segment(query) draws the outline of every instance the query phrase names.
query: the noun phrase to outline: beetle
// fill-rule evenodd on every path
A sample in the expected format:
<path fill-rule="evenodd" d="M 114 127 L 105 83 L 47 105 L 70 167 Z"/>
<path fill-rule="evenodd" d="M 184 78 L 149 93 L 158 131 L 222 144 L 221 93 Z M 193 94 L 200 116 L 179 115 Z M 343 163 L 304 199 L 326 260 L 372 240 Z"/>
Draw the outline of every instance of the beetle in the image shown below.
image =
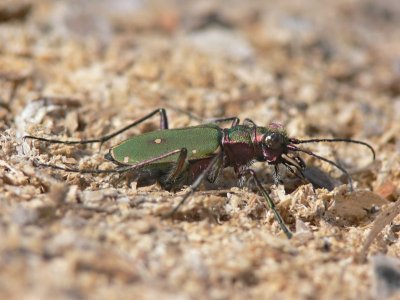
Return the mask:
<path fill-rule="evenodd" d="M 86 169 L 71 168 L 48 164 L 40 163 L 40 165 L 70 172 L 89 173 L 121 173 L 129 171 L 148 171 L 158 180 L 162 187 L 168 190 L 175 190 L 189 183 L 189 190 L 180 201 L 166 216 L 172 216 L 205 179 L 214 183 L 225 167 L 232 167 L 241 183 L 248 176 L 252 178 L 274 215 L 282 231 L 290 238 L 292 234 L 285 224 L 267 190 L 263 187 L 254 170 L 249 167 L 255 162 L 264 162 L 274 166 L 274 178 L 278 184 L 278 166 L 283 165 L 294 174 L 305 179 L 304 171 L 307 166 L 298 153 L 304 153 L 326 162 L 338 168 L 347 176 L 351 192 L 353 188 L 352 179 L 347 171 L 337 163 L 298 146 L 299 144 L 322 142 L 343 142 L 359 144 L 368 147 L 371 151 L 375 160 L 375 150 L 368 144 L 361 141 L 341 138 L 301 140 L 289 137 L 283 127 L 273 123 L 266 127 L 258 126 L 250 119 L 246 119 L 240 125 L 240 119 L 236 117 L 214 119 L 212 122 L 184 128 L 169 129 L 166 109 L 160 108 L 133 122 L 120 130 L 96 139 L 69 141 L 50 139 L 28 135 L 23 138 L 53 143 L 78 144 L 103 143 L 123 132 L 145 121 L 158 114 L 160 118 L 160 130 L 153 131 L 132 137 L 111 148 L 104 157 L 117 165 L 114 170 Z M 231 122 L 231 126 L 227 128 L 221 128 L 218 124 L 223 122 Z"/>

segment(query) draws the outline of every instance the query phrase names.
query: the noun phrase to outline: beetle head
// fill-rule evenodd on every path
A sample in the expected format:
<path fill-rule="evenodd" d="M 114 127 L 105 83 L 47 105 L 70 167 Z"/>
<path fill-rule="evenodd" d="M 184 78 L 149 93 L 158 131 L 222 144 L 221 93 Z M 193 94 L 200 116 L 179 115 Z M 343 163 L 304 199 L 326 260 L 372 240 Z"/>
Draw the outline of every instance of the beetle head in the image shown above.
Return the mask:
<path fill-rule="evenodd" d="M 367 147 L 371 152 L 374 160 L 375 158 L 375 152 L 371 145 L 361 141 L 343 138 L 319 139 L 300 140 L 295 138 L 289 138 L 281 125 L 274 123 L 270 125 L 262 135 L 259 141 L 261 145 L 263 160 L 271 164 L 283 164 L 291 170 L 294 168 L 304 177 L 303 171 L 305 170 L 306 166 L 304 160 L 297 154 L 300 152 L 316 158 L 334 166 L 343 172 L 348 178 L 350 190 L 353 190 L 352 180 L 349 173 L 341 166 L 335 162 L 298 146 L 300 144 L 326 142 L 341 142 L 358 144 Z"/>
<path fill-rule="evenodd" d="M 261 140 L 262 152 L 264 160 L 271 164 L 276 164 L 280 162 L 282 154 L 287 154 L 288 150 L 287 146 L 291 143 L 285 132 L 283 127 L 278 127 L 274 124 L 269 126 L 269 130 L 263 135 Z"/>

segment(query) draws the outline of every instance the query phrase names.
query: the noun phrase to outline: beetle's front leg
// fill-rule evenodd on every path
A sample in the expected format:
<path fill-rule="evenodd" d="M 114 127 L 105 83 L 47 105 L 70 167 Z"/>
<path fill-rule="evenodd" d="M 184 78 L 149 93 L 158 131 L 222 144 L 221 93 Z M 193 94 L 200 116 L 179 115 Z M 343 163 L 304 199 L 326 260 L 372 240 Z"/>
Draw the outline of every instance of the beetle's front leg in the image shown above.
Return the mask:
<path fill-rule="evenodd" d="M 231 128 L 236 126 L 239 125 L 240 121 L 241 120 L 237 117 L 224 117 L 220 118 L 206 119 L 204 123 L 213 123 L 217 124 L 220 123 L 227 122 L 231 121 Z"/>
<path fill-rule="evenodd" d="M 242 175 L 239 175 L 238 178 L 238 186 L 241 188 L 243 188 L 246 180 L 246 176 Z"/>
<path fill-rule="evenodd" d="M 267 203 L 268 206 L 274 214 L 275 218 L 277 221 L 282 230 L 289 239 L 292 237 L 292 234 L 285 224 L 281 216 L 277 210 L 273 201 L 270 197 L 268 193 L 262 185 L 258 178 L 257 177 L 255 171 L 251 169 L 246 169 L 242 171 L 240 175 L 250 175 L 254 180 L 259 190 L 262 194 Z"/>
<path fill-rule="evenodd" d="M 283 184 L 283 181 L 279 173 L 279 165 L 277 164 L 274 165 L 273 178 L 274 184 L 277 185 Z"/>

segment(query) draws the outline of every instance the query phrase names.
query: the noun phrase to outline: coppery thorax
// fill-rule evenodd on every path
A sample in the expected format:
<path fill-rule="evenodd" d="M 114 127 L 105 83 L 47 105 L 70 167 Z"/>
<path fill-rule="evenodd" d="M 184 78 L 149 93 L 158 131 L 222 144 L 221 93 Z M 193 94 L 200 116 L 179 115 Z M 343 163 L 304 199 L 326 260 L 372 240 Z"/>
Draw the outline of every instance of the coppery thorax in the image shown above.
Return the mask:
<path fill-rule="evenodd" d="M 224 129 L 222 142 L 225 155 L 225 166 L 229 166 L 233 167 L 237 172 L 239 167 L 246 166 L 250 165 L 253 161 L 258 160 L 263 160 L 262 150 L 260 143 L 263 134 L 258 127 L 256 131 L 254 128 L 242 125 L 239 125 L 228 129 Z"/>

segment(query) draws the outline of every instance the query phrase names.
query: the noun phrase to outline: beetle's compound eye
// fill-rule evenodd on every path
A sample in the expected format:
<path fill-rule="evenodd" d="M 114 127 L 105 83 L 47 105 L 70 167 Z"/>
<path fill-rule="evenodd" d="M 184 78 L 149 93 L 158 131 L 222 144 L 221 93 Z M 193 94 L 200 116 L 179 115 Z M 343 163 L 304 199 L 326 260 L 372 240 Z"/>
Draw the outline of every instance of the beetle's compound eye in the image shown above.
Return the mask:
<path fill-rule="evenodd" d="M 277 132 L 269 134 L 265 138 L 265 144 L 268 148 L 273 149 L 277 149 L 281 147 L 284 141 L 284 140 L 283 136 L 279 133 L 275 133 Z"/>

